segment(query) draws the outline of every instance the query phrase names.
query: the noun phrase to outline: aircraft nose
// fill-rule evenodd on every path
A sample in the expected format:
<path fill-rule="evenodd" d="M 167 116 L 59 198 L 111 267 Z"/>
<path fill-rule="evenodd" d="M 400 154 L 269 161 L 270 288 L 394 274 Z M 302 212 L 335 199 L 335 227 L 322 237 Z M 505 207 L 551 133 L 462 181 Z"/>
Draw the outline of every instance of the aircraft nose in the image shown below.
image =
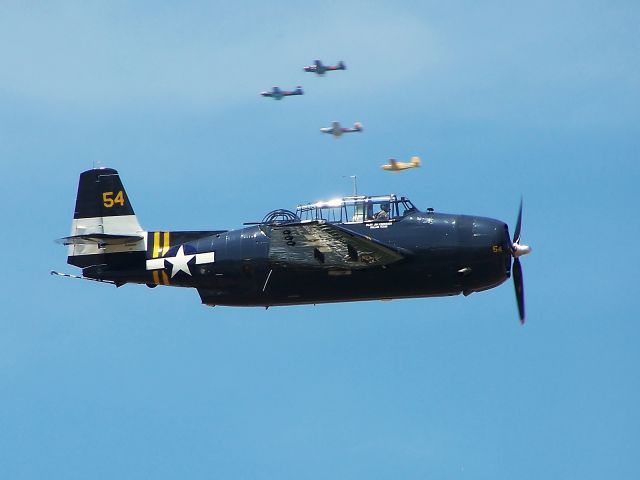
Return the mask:
<path fill-rule="evenodd" d="M 493 253 L 506 253 L 510 252 L 510 247 L 511 243 L 509 237 L 508 227 L 504 222 L 493 219 L 481 217 L 473 217 L 472 232 L 473 239 L 475 244 L 491 247 Z"/>

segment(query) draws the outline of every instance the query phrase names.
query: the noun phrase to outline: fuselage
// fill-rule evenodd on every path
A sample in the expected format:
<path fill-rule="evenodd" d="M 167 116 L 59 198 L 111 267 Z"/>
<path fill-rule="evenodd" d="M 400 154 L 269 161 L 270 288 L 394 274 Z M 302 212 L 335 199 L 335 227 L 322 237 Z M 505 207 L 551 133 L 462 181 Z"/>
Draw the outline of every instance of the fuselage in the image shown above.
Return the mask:
<path fill-rule="evenodd" d="M 336 137 L 339 137 L 346 133 L 362 132 L 362 125 L 358 122 L 352 127 L 342 127 L 339 122 L 332 122 L 332 127 L 323 127 L 319 130 L 323 133 L 331 134 Z"/>
<path fill-rule="evenodd" d="M 346 65 L 341 60 L 338 64 L 334 66 L 325 66 L 320 60 L 315 60 L 314 65 L 302 67 L 305 72 L 312 72 L 322 76 L 328 71 L 342 70 L 346 70 Z"/>
<path fill-rule="evenodd" d="M 382 166 L 383 171 L 384 170 L 391 171 L 399 171 L 418 167 L 418 165 L 411 163 L 398 162 L 394 164 L 386 164 Z"/>
<path fill-rule="evenodd" d="M 339 126 L 325 127 L 324 127 L 319 130 L 323 133 L 327 133 L 332 135 L 336 137 L 340 137 L 341 136 L 345 133 L 343 129 L 338 125 Z"/>
<path fill-rule="evenodd" d="M 186 241 L 189 232 L 147 232 L 146 260 L 164 263 L 161 273 L 142 268 L 138 271 L 129 269 L 84 271 L 86 276 L 123 283 L 155 284 L 197 288 L 204 303 L 210 305 L 259 306 L 307 304 L 366 300 L 456 295 L 462 293 L 467 294 L 497 286 L 509 278 L 511 263 L 510 242 L 506 223 L 491 218 L 414 211 L 388 221 L 367 221 L 339 224 L 342 228 L 371 239 L 402 253 L 404 258 L 391 264 L 364 268 L 312 268 L 283 265 L 270 259 L 270 228 L 265 225 L 256 225 L 240 229 L 202 235 Z M 215 253 L 215 261 L 199 265 L 195 256 Z M 183 269 L 176 267 L 175 255 L 182 255 Z M 171 249 L 158 245 L 164 239 L 171 243 Z M 175 243 L 169 238 L 181 234 L 180 241 Z M 183 248 L 181 253 L 175 253 L 179 246 Z"/>

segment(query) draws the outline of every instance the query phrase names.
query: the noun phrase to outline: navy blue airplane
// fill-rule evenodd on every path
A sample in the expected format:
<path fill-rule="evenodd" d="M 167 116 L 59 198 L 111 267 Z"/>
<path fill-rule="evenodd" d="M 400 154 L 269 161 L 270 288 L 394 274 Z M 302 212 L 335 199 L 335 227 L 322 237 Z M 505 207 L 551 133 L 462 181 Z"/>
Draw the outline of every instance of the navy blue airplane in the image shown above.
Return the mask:
<path fill-rule="evenodd" d="M 324 75 L 328 71 L 346 70 L 346 66 L 343 61 L 339 61 L 337 65 L 333 66 L 327 66 L 323 64 L 320 60 L 315 60 L 313 65 L 303 67 L 304 72 L 311 72 L 315 73 L 319 75 Z"/>
<path fill-rule="evenodd" d="M 295 90 L 291 91 L 282 90 L 278 86 L 274 86 L 271 91 L 264 91 L 260 93 L 261 96 L 266 97 L 270 97 L 276 100 L 280 100 L 285 97 L 288 96 L 303 95 L 304 93 L 301 86 L 297 86 Z"/>
<path fill-rule="evenodd" d="M 512 268 L 521 323 L 525 319 L 523 281 L 519 257 L 530 252 L 530 247 L 520 244 L 522 203 L 519 211 L 514 236 L 510 238 L 507 225 L 501 221 L 483 217 L 437 213 L 431 209 L 419 211 L 408 198 L 394 195 L 349 197 L 297 206 L 296 212 L 275 209 L 261 221 L 233 230 L 189 231 L 146 231 L 140 225 L 117 171 L 108 167 L 84 171 L 80 176 L 71 235 L 58 241 L 68 247 L 68 263 L 82 269 L 82 276 L 50 273 L 121 285 L 132 283 L 196 288 L 205 305 L 250 306 L 269 306 L 458 295 L 482 291 L 501 285 L 510 277 Z"/>

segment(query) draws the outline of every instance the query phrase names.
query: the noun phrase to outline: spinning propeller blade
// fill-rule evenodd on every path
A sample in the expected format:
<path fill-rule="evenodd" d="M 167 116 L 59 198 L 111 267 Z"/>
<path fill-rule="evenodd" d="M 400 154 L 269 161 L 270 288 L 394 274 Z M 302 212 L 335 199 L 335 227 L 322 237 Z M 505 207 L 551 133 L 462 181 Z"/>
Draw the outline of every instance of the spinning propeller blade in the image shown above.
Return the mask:
<path fill-rule="evenodd" d="M 522 198 L 521 200 L 511 248 L 514 259 L 512 271 L 517 302 L 519 313 L 520 323 L 524 325 L 525 319 L 525 310 L 524 289 L 522 269 L 519 257 L 530 253 L 531 249 L 528 245 L 520 245 L 520 240 L 522 217 Z"/>
<path fill-rule="evenodd" d="M 525 312 L 524 291 L 522 271 L 520 260 L 516 257 L 513 264 L 513 277 L 515 290 L 519 313 L 520 323 L 524 325 L 525 319 Z"/>
<path fill-rule="evenodd" d="M 522 215 L 522 210 L 523 202 L 521 197 L 521 200 L 517 220 L 512 243 L 514 244 L 518 244 L 520 240 L 521 225 Z"/>

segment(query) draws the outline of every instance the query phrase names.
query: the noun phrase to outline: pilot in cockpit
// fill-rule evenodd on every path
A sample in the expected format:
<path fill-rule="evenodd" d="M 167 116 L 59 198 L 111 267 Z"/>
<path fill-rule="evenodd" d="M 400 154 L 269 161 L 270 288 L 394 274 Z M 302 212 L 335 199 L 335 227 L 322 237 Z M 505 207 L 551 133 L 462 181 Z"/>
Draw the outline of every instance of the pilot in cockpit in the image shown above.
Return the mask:
<path fill-rule="evenodd" d="M 375 214 L 374 219 L 377 220 L 382 221 L 389 220 L 389 208 L 390 208 L 388 203 L 384 203 L 380 205 L 380 211 Z"/>

